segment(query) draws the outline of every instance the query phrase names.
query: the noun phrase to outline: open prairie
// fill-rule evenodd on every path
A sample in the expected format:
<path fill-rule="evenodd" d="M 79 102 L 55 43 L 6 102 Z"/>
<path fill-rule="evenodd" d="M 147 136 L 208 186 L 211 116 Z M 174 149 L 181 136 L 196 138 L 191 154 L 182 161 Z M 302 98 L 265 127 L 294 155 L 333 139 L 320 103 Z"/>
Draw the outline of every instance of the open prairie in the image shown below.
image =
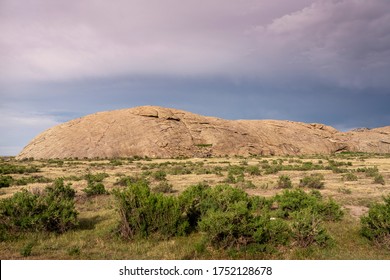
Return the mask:
<path fill-rule="evenodd" d="M 35 193 L 39 193 L 56 179 L 61 178 L 76 191 L 74 200 L 77 213 L 77 222 L 74 227 L 61 233 L 37 230 L 29 230 L 17 231 L 4 235 L 0 243 L 0 259 L 390 259 L 390 247 L 369 239 L 361 234 L 361 217 L 366 215 L 373 203 L 382 203 L 384 197 L 390 194 L 390 154 L 383 155 L 360 153 L 342 153 L 332 155 L 260 157 L 232 157 L 153 159 L 136 157 L 110 160 L 103 159 L 91 160 L 70 159 L 66 160 L 16 160 L 12 158 L 1 158 L 1 178 L 0 199 L 4 201 L 23 189 Z M 272 198 L 286 191 L 302 190 L 306 193 L 314 193 L 321 196 L 324 201 L 332 201 L 339 205 L 343 214 L 337 221 L 324 220 L 320 222 L 332 241 L 324 245 L 314 242 L 300 246 L 297 239 L 270 247 L 255 247 L 236 242 L 232 245 L 214 246 L 207 238 L 207 234 L 201 230 L 195 231 L 183 236 L 174 236 L 167 238 L 157 238 L 153 235 L 143 238 L 123 238 L 119 233 L 120 215 L 118 199 L 114 194 L 116 189 L 122 190 L 132 183 L 134 178 L 146 180 L 152 192 L 160 193 L 164 196 L 179 197 L 189 186 L 200 184 L 212 187 L 219 185 L 229 185 L 237 189 L 245 191 L 251 197 L 270 199 L 270 207 L 272 211 L 281 209 L 281 202 Z M 95 191 L 97 183 L 101 188 L 101 192 Z M 6 219 L 4 212 L 0 219 Z"/>

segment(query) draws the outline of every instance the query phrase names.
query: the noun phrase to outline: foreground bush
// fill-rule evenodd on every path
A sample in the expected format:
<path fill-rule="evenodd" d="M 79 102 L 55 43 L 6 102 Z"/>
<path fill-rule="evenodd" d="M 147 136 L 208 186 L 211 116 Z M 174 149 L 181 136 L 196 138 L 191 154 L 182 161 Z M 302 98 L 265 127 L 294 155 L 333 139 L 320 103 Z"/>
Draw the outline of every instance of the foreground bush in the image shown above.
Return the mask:
<path fill-rule="evenodd" d="M 294 220 L 292 224 L 292 233 L 296 242 L 298 246 L 302 247 L 306 247 L 311 245 L 316 244 L 320 246 L 325 246 L 329 244 L 332 240 L 330 236 L 322 225 L 322 220 L 319 214 L 316 213 L 307 208 L 303 210 L 294 214 Z"/>
<path fill-rule="evenodd" d="M 63 233 L 73 227 L 77 224 L 77 212 L 74 203 L 75 192 L 70 185 L 64 185 L 63 180 L 57 180 L 52 185 L 47 187 L 41 192 L 33 193 L 26 190 L 16 193 L 12 197 L 4 199 L 0 201 L 0 229 L 4 238 L 5 231 L 9 233 L 27 231 L 43 231 Z"/>
<path fill-rule="evenodd" d="M 339 205 L 332 201 L 323 201 L 318 191 L 307 195 L 303 190 L 286 191 L 282 194 L 271 199 L 256 197 L 251 197 L 242 189 L 226 185 L 211 187 L 205 184 L 200 184 L 190 187 L 177 197 L 164 195 L 150 191 L 148 184 L 132 183 L 125 190 L 116 190 L 115 195 L 119 203 L 119 211 L 121 219 L 119 229 L 122 236 L 130 239 L 153 236 L 168 238 L 173 236 L 184 235 L 197 231 L 204 233 L 209 243 L 218 248 L 240 248 L 248 246 L 263 250 L 281 245 L 285 245 L 292 241 L 301 246 L 308 246 L 312 244 L 323 246 L 329 238 L 326 232 L 321 226 L 321 220 L 338 220 L 343 215 Z M 274 202 L 279 203 L 279 209 L 275 211 L 271 207 Z M 308 214 L 302 214 L 305 210 Z M 314 218 L 308 218 L 307 215 Z"/>
<path fill-rule="evenodd" d="M 367 215 L 362 217 L 361 220 L 362 229 L 361 230 L 362 235 L 373 241 L 377 243 L 385 246 L 390 250 L 390 195 L 384 198 L 384 204 L 377 203 L 371 206 Z"/>
<path fill-rule="evenodd" d="M 275 202 L 278 204 L 278 208 L 276 212 L 279 217 L 286 218 L 291 218 L 297 212 L 301 211 L 305 209 L 309 209 L 313 213 L 318 214 L 322 219 L 330 221 L 336 221 L 340 220 L 343 216 L 343 212 L 338 204 L 332 200 L 324 201 L 321 196 L 318 190 L 314 190 L 310 193 L 307 193 L 300 189 L 295 190 L 286 190 L 279 194 L 274 197 Z"/>
<path fill-rule="evenodd" d="M 148 184 L 137 183 L 133 183 L 123 190 L 115 190 L 114 194 L 118 202 L 120 217 L 120 223 L 119 230 L 122 237 L 132 239 L 141 237 L 145 238 L 154 235 L 162 238 L 166 238 L 185 234 L 188 227 L 188 222 L 182 216 L 178 199 L 174 197 L 165 196 L 160 193 L 151 192 Z"/>

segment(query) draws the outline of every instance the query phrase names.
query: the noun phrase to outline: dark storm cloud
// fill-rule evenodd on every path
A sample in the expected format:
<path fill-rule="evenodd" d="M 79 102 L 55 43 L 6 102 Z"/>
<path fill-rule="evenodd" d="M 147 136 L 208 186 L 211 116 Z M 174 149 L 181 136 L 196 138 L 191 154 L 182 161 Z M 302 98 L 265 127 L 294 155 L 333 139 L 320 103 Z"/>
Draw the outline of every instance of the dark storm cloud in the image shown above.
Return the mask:
<path fill-rule="evenodd" d="M 148 104 L 179 108 L 197 113 L 231 119 L 252 119 L 271 118 L 324 123 L 345 129 L 363 126 L 371 127 L 389 125 L 390 111 L 386 106 L 390 99 L 390 3 L 386 0 L 254 0 L 232 1 L 221 0 L 203 1 L 162 0 L 68 1 L 38 0 L 34 1 L 0 0 L 0 115 L 2 119 L 0 129 L 8 132 L 0 139 L 0 154 L 14 154 L 36 134 L 55 124 L 93 112 Z"/>

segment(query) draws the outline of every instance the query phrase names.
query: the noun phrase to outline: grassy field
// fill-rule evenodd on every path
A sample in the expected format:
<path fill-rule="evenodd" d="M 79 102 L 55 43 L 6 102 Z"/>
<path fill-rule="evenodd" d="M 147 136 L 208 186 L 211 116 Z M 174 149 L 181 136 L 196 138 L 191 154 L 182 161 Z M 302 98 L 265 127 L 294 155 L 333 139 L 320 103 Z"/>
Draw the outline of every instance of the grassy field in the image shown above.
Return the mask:
<path fill-rule="evenodd" d="M 381 202 L 383 196 L 390 194 L 390 155 L 342 153 L 330 156 L 272 157 L 250 157 L 171 159 L 158 159 L 138 158 L 107 160 L 33 160 L 17 161 L 12 158 L 2 158 L 0 164 L 0 175 L 9 179 L 9 187 L 5 183 L 0 189 L 0 199 L 8 198 L 22 189 L 38 192 L 57 178 L 62 178 L 76 190 L 75 204 L 78 212 L 78 226 L 61 234 L 40 231 L 19 233 L 0 242 L 0 259 L 390 259 L 390 250 L 376 244 L 361 235 L 360 216 L 365 215 L 372 203 Z M 120 184 L 128 176 L 148 179 L 152 190 L 162 192 L 168 196 L 178 196 L 190 186 L 201 182 L 212 186 L 227 184 L 243 190 L 250 195 L 270 198 L 283 191 L 286 181 L 292 189 L 310 190 L 303 182 L 305 177 L 317 176 L 322 183 L 317 188 L 324 198 L 331 198 L 341 206 L 345 214 L 340 221 L 323 223 L 333 240 L 332 244 L 324 247 L 315 244 L 305 247 L 297 246 L 293 243 L 277 247 L 272 250 L 261 251 L 245 248 L 218 248 L 209 244 L 205 235 L 201 231 L 192 233 L 187 236 L 173 237 L 167 239 L 139 238 L 130 241 L 121 238 L 118 232 L 119 217 L 118 203 L 112 193 L 114 189 L 126 188 Z M 108 194 L 90 195 L 85 191 L 88 185 L 88 177 L 98 176 Z"/>

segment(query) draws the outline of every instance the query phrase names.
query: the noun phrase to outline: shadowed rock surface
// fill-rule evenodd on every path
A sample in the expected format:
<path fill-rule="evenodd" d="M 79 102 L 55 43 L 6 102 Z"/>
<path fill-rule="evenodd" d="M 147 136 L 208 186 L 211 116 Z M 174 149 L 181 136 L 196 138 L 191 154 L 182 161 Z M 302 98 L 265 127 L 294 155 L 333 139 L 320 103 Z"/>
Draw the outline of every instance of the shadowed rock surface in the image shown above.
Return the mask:
<path fill-rule="evenodd" d="M 324 124 L 308 124 L 299 122 L 268 120 L 228 120 L 198 115 L 185 111 L 154 106 L 143 106 L 134 108 L 96 113 L 61 124 L 47 130 L 36 137 L 27 145 L 17 157 L 18 159 L 27 158 L 109 158 L 139 156 L 169 158 L 181 156 L 197 157 L 233 155 L 288 155 L 311 154 L 329 154 L 341 151 L 390 153 L 390 127 L 371 129 L 360 129 L 344 133 Z"/>

